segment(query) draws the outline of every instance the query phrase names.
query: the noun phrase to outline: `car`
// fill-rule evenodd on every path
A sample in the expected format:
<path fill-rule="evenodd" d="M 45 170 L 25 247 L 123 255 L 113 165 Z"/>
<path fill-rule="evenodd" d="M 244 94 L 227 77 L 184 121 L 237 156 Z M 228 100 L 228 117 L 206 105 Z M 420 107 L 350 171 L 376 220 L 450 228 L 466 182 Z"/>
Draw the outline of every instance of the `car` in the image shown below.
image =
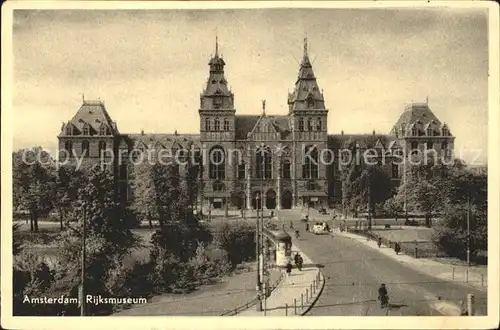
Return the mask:
<path fill-rule="evenodd" d="M 327 224 L 323 222 L 317 222 L 314 226 L 313 224 L 312 230 L 311 230 L 313 234 L 319 235 L 328 233 L 327 226 Z"/>

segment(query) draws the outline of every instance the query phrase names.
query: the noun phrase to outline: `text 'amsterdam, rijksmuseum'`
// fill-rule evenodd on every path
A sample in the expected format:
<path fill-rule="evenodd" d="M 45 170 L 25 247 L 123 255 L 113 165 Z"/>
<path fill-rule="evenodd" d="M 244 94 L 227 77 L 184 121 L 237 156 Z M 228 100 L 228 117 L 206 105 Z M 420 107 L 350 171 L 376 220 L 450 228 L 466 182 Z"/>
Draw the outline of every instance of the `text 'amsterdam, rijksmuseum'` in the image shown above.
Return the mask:
<path fill-rule="evenodd" d="M 59 136 L 59 149 L 69 151 L 78 158 L 83 154 L 83 165 L 99 163 L 101 151 L 110 149 L 115 154 L 113 171 L 121 199 L 129 201 L 133 198 L 132 184 L 134 165 L 126 156 L 119 162 L 119 155 L 128 155 L 131 150 L 166 149 L 173 153 L 177 150 L 193 150 L 201 155 L 216 160 L 211 164 L 204 159 L 199 168 L 199 177 L 204 189 L 200 194 L 200 203 L 213 208 L 255 208 L 258 203 L 257 196 L 263 192 L 265 207 L 269 209 L 283 209 L 305 206 L 324 206 L 342 201 L 341 174 L 334 158 L 333 165 L 316 160 L 324 149 L 332 150 L 335 158 L 339 156 L 338 150 L 346 148 L 362 150 L 369 148 L 394 152 L 410 149 L 434 150 L 449 156 L 453 149 L 454 138 L 446 124 L 440 122 L 429 108 L 427 103 L 414 103 L 407 105 L 389 134 L 370 133 L 366 134 L 328 134 L 327 125 L 328 110 L 324 101 L 323 91 L 318 85 L 308 54 L 306 38 L 303 56 L 293 92 L 288 95 L 289 113 L 280 115 L 266 115 L 264 100 L 261 114 L 251 115 L 238 115 L 235 106 L 234 94 L 230 91 L 224 73 L 225 62 L 219 54 L 217 42 L 214 56 L 209 63 L 209 77 L 204 90 L 200 96 L 200 134 L 188 134 L 169 133 L 161 134 L 125 134 L 119 132 L 117 123 L 112 120 L 102 101 L 89 101 L 85 100 L 73 118 L 62 126 Z M 399 184 L 402 171 L 402 164 L 394 164 L 387 157 L 382 166 L 395 185 Z M 230 150 L 238 150 L 241 157 L 236 161 L 227 156 Z M 304 157 L 305 152 L 312 157 Z"/>

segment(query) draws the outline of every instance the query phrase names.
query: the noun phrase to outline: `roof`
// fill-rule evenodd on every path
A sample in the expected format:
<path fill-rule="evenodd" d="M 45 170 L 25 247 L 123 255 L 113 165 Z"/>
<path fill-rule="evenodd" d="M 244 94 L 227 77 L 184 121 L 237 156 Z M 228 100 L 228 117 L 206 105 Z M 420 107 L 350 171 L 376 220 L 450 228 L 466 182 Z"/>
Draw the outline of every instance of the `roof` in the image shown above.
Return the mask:
<path fill-rule="evenodd" d="M 130 148 L 138 148 L 141 146 L 145 146 L 146 148 L 150 148 L 156 146 L 164 148 L 171 148 L 173 149 L 178 148 L 189 149 L 191 145 L 195 148 L 201 148 L 200 138 L 200 134 L 181 134 L 143 133 L 138 134 L 123 134 L 122 137 L 127 143 Z"/>
<path fill-rule="evenodd" d="M 253 129 L 257 123 L 261 115 L 238 115 L 236 116 L 235 117 L 235 136 L 236 140 L 246 140 L 248 135 Z"/>
<path fill-rule="evenodd" d="M 280 133 L 280 136 L 283 140 L 291 131 L 291 121 L 289 115 L 267 115 L 264 113 L 259 116 L 255 116 L 257 120 L 248 120 L 248 126 L 245 126 L 245 128 L 249 127 L 252 122 L 254 126 L 248 131 L 242 139 L 246 139 L 255 132 L 262 132 L 262 126 L 267 128 L 267 132 Z M 239 131 L 238 126 L 236 126 L 236 130 Z M 268 128 L 272 128 L 271 132 Z M 245 117 L 250 117 L 249 115 Z M 238 118 L 238 116 L 235 117 Z M 243 131 L 240 132 L 243 133 Z"/>
<path fill-rule="evenodd" d="M 77 129 L 76 136 L 83 131 L 84 126 L 88 125 L 90 130 L 90 135 L 98 134 L 100 130 L 101 125 L 104 124 L 108 126 L 111 134 L 115 134 L 119 132 L 116 126 L 116 123 L 112 121 L 106 109 L 103 101 L 98 100 L 96 101 L 84 100 L 82 105 L 73 117 L 68 123 L 64 124 L 62 128 L 62 132 L 64 133 L 64 129 L 68 124 L 72 126 Z"/>
<path fill-rule="evenodd" d="M 383 148 L 388 149 L 392 147 L 394 143 L 393 141 L 397 141 L 395 136 L 386 134 L 333 134 L 328 136 L 328 143 L 331 148 L 336 149 L 348 148 L 356 143 L 360 145 L 365 148 L 373 148 L 382 146 Z"/>
<path fill-rule="evenodd" d="M 427 103 L 411 103 L 405 107 L 405 109 L 398 120 L 394 127 L 399 130 L 403 126 L 406 131 L 413 123 L 420 121 L 424 127 L 431 122 L 434 121 L 436 126 L 440 127 L 442 124 L 429 107 Z"/>

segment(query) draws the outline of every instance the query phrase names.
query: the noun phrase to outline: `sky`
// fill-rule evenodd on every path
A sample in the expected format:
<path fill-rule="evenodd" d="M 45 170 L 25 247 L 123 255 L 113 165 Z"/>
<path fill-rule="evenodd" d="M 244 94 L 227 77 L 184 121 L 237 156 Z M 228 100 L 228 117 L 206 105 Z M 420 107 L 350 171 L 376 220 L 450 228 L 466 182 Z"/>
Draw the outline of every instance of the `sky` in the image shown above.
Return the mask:
<path fill-rule="evenodd" d="M 462 158 L 468 161 L 487 160 L 488 86 L 488 26 L 486 10 L 433 8 L 422 9 L 267 9 L 227 10 L 56 10 L 15 10 L 13 32 L 14 72 L 13 99 L 14 121 L 14 149 L 38 145 L 55 151 L 62 123 L 71 119 L 81 105 L 83 98 L 104 100 L 109 113 L 122 133 L 154 132 L 161 133 L 199 133 L 199 98 L 209 74 L 208 62 L 215 49 L 215 36 L 218 36 L 220 50 L 226 63 L 226 78 L 235 98 L 236 114 L 260 114 L 262 100 L 266 99 L 266 113 L 271 114 L 287 114 L 287 95 L 293 88 L 297 75 L 303 47 L 303 39 L 307 35 L 310 53 L 319 86 L 324 90 L 325 102 L 329 110 L 328 129 L 330 134 L 389 132 L 408 103 L 429 101 L 430 108 L 442 122 L 446 122 L 456 137 L 455 151 L 462 150 Z M 479 156 L 475 150 L 483 150 Z"/>

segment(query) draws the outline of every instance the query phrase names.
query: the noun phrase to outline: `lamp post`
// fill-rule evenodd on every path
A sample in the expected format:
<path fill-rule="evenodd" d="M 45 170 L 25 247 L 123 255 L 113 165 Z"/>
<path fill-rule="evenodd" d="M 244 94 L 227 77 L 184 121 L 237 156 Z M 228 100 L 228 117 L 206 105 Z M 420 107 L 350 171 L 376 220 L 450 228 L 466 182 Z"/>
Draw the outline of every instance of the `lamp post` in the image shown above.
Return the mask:
<path fill-rule="evenodd" d="M 84 288 L 85 282 L 85 270 L 86 248 L 86 209 L 87 205 L 84 201 L 82 205 L 83 209 L 82 234 L 82 243 L 81 266 L 81 285 L 79 294 L 80 306 L 81 310 L 80 311 L 81 316 L 85 316 L 85 292 Z"/>
<path fill-rule="evenodd" d="M 261 291 L 261 265 L 260 242 L 260 231 L 259 214 L 259 210 L 261 207 L 260 203 L 261 199 L 260 193 L 257 193 L 256 198 L 257 209 L 256 228 L 256 248 L 257 270 L 257 281 L 256 285 L 257 297 L 257 302 L 256 307 L 257 311 L 262 311 L 262 302 L 260 293 Z"/>

